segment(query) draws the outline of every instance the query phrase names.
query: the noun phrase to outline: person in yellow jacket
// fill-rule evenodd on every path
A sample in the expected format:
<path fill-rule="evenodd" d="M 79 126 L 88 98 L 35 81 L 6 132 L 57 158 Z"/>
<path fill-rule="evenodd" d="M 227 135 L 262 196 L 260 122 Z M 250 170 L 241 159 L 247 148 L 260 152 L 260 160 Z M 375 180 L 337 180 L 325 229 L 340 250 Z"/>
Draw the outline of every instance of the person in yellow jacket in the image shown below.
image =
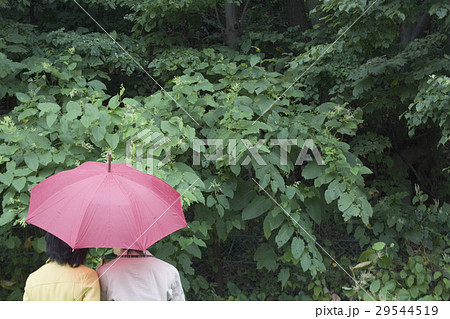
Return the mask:
<path fill-rule="evenodd" d="M 95 301 L 100 301 L 100 289 L 98 277 L 96 271 L 83 265 L 88 249 L 77 249 L 73 250 L 64 242 L 54 235 L 46 233 L 46 250 L 49 258 L 45 264 L 29 276 L 26 282 L 23 301 L 84 301 L 88 300 Z"/>

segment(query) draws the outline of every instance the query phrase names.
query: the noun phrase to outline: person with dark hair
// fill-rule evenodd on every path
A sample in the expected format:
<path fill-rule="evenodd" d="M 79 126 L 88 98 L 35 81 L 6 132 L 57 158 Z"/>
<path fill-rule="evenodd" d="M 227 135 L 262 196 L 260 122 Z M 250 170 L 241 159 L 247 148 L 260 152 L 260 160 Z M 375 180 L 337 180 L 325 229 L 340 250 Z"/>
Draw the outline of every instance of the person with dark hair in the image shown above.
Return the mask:
<path fill-rule="evenodd" d="M 173 266 L 153 256 L 150 252 L 146 251 L 114 249 L 114 253 L 119 257 L 111 261 L 98 267 L 97 272 L 99 276 L 101 291 L 101 300 L 112 301 L 132 301 L 136 300 L 143 301 L 185 301 L 184 294 L 178 270 Z"/>
<path fill-rule="evenodd" d="M 97 274 L 94 270 L 83 265 L 87 254 L 88 249 L 77 249 L 73 250 L 70 246 L 57 237 L 47 232 L 45 237 L 46 239 L 46 250 L 49 258 L 45 264 L 29 276 L 26 282 L 23 301 L 56 301 L 58 300 L 71 301 L 85 300 L 100 301 L 100 288 Z"/>

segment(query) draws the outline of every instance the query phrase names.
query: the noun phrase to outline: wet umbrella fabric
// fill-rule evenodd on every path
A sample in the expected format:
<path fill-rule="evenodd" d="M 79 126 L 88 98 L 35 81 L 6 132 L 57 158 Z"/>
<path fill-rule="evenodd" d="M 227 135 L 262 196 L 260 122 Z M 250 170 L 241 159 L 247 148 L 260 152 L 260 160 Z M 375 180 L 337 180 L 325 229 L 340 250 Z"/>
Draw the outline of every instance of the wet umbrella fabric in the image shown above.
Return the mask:
<path fill-rule="evenodd" d="M 102 248 L 119 248 L 144 250 L 160 239 L 179 229 L 187 226 L 181 205 L 180 194 L 164 181 L 154 176 L 146 174 L 135 169 L 126 163 L 112 163 L 108 173 L 108 164 L 95 162 L 86 162 L 76 168 L 58 173 L 46 179 L 31 189 L 30 205 L 26 221 L 47 231 L 62 239 L 74 249 L 94 247 Z"/>

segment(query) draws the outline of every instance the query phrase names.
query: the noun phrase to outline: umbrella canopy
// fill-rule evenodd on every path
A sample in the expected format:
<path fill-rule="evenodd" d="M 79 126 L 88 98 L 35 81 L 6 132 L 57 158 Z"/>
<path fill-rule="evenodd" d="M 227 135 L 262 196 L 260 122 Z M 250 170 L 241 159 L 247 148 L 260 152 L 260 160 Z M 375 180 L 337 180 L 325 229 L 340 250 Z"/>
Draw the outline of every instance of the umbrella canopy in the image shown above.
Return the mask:
<path fill-rule="evenodd" d="M 144 250 L 160 239 L 177 230 L 187 226 L 181 205 L 180 194 L 164 181 L 154 176 L 146 174 L 135 169 L 126 163 L 110 163 L 86 162 L 76 168 L 58 173 L 46 179 L 31 189 L 30 205 L 26 221 L 47 231 L 60 238 L 74 249 L 94 247 L 103 248 L 118 248 Z"/>

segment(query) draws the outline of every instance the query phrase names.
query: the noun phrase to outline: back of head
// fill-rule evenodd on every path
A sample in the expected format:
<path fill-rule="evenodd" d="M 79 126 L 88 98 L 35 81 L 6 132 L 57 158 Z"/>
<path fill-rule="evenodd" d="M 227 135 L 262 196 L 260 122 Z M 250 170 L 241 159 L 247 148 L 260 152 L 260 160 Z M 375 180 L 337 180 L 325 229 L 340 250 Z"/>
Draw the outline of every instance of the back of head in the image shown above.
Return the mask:
<path fill-rule="evenodd" d="M 46 250 L 50 260 L 58 263 L 62 265 L 68 264 L 72 267 L 77 267 L 84 263 L 87 254 L 88 248 L 81 249 L 77 249 L 73 250 L 69 245 L 57 237 L 52 234 L 47 232 L 45 237 L 46 239 Z"/>
<path fill-rule="evenodd" d="M 145 255 L 144 251 L 132 249 L 126 249 L 118 248 L 114 248 L 113 251 L 115 255 L 119 256 L 133 254 L 143 256 Z"/>

